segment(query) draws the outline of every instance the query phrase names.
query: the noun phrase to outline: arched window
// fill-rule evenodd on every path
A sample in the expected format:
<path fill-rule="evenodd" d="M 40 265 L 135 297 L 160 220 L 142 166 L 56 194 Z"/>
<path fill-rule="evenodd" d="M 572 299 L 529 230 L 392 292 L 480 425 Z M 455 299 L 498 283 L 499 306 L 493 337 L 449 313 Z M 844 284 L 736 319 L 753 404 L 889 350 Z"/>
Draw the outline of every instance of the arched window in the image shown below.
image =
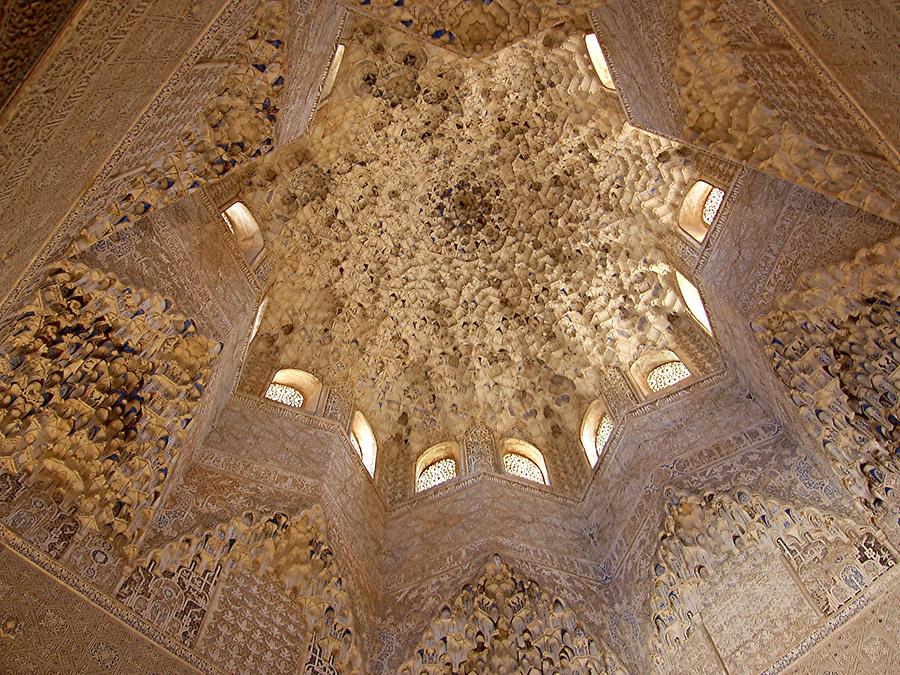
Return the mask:
<path fill-rule="evenodd" d="M 266 390 L 265 397 L 283 404 L 298 408 L 302 407 L 304 402 L 304 398 L 301 392 L 288 385 L 273 383 Z"/>
<path fill-rule="evenodd" d="M 416 463 L 416 492 L 422 492 L 454 478 L 458 475 L 458 466 L 459 451 L 457 443 L 449 440 L 432 446 L 421 454 Z"/>
<path fill-rule="evenodd" d="M 323 86 L 320 98 L 320 102 L 325 100 L 331 93 L 341 64 L 345 49 L 344 44 L 338 44 L 331 61 Z"/>
<path fill-rule="evenodd" d="M 264 240 L 257 222 L 247 207 L 241 202 L 235 202 L 225 210 L 222 214 L 229 229 L 232 233 L 247 263 L 252 266 L 262 252 L 264 245 Z"/>
<path fill-rule="evenodd" d="M 614 420 L 605 402 L 601 399 L 596 399 L 588 408 L 583 419 L 581 430 L 581 438 L 583 449 L 592 467 L 596 465 L 612 434 L 614 427 Z"/>
<path fill-rule="evenodd" d="M 293 369 L 278 370 L 266 391 L 265 397 L 291 407 L 315 410 L 322 387 L 321 382 L 314 376 L 304 371 Z"/>
<path fill-rule="evenodd" d="M 596 34 L 592 33 L 585 36 L 585 42 L 590 59 L 603 87 L 611 91 L 615 91 L 615 87 L 608 64 Z"/>
<path fill-rule="evenodd" d="M 698 289 L 685 277 L 681 273 L 676 271 L 676 280 L 683 299 L 689 311 L 696 321 L 702 325 L 708 333 L 712 333 L 711 325 L 700 294 Z"/>
<path fill-rule="evenodd" d="M 680 228 L 698 242 L 703 241 L 709 229 L 714 223 L 726 194 L 723 190 L 704 181 L 697 181 L 688 192 L 683 202 L 679 217 Z"/>
<path fill-rule="evenodd" d="M 633 363 L 629 369 L 630 379 L 644 397 L 649 397 L 692 378 L 692 374 L 677 354 L 669 350 L 658 350 L 644 354 Z"/>
<path fill-rule="evenodd" d="M 268 298 L 264 298 L 258 308 L 254 321 L 251 333 L 250 339 L 251 343 L 255 338 L 262 320 L 263 314 L 265 310 L 268 300 Z"/>
<path fill-rule="evenodd" d="M 679 360 L 675 360 L 660 365 L 653 368 L 647 376 L 647 384 L 653 392 L 659 392 L 672 386 L 690 377 L 690 373 L 684 363 Z"/>
<path fill-rule="evenodd" d="M 374 477 L 377 452 L 377 444 L 373 430 L 365 417 L 358 409 L 354 414 L 351 425 L 350 436 L 351 443 L 363 462 L 370 475 Z"/>
<path fill-rule="evenodd" d="M 503 441 L 501 448 L 504 468 L 507 473 L 545 485 L 549 484 L 546 467 L 542 454 L 532 445 L 519 439 L 508 438 Z"/>

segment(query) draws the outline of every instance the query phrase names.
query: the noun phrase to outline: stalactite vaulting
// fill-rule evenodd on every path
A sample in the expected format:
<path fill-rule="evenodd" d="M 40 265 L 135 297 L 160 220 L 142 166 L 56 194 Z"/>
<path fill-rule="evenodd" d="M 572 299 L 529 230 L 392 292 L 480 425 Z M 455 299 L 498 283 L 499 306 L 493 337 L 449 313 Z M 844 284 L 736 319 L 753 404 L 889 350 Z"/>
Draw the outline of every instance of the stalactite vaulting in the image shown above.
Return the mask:
<path fill-rule="evenodd" d="M 793 293 L 783 298 L 775 310 L 756 324 L 757 334 L 807 428 L 859 504 L 897 536 L 900 532 L 900 471 L 897 452 L 900 447 L 900 393 L 897 376 L 900 360 L 900 318 L 898 314 L 898 243 L 896 239 L 861 252 L 854 260 L 807 276 Z"/>
<path fill-rule="evenodd" d="M 160 501 L 163 485 L 175 468 L 220 345 L 200 336 L 190 319 L 177 314 L 172 300 L 142 289 L 128 287 L 114 277 L 74 262 L 51 268 L 31 303 L 22 308 L 0 348 L 0 460 L 10 482 L 47 489 L 66 511 L 71 511 L 84 523 L 123 545 L 133 542 L 147 528 Z"/>
<path fill-rule="evenodd" d="M 545 673 L 560 672 L 586 674 L 624 673 L 614 655 L 595 638 L 591 637 L 572 611 L 533 581 L 520 576 L 496 554 L 485 565 L 483 574 L 471 584 L 467 584 L 451 603 L 444 605 L 423 636 L 413 655 L 398 671 L 403 674 L 446 673 Z"/>
<path fill-rule="evenodd" d="M 897 87 L 900 4 L 893 0 L 12 0 L 0 7 L 0 428 L 0 673 L 263 673 L 275 675 L 860 674 L 900 673 L 900 201 Z"/>

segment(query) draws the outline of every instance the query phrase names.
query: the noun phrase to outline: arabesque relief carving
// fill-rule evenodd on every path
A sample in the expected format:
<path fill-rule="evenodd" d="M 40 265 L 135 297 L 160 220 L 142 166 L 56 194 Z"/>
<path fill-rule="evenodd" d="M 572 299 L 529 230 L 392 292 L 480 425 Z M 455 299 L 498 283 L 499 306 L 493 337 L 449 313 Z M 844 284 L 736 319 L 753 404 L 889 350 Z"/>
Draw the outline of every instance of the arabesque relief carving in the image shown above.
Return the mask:
<path fill-rule="evenodd" d="M 246 51 L 241 61 L 230 65 L 205 109 L 179 135 L 176 141 L 154 156 L 144 158 L 144 163 L 104 212 L 86 226 L 71 245 L 68 254 L 74 255 L 88 248 L 97 241 L 125 227 L 149 212 L 162 207 L 248 164 L 274 149 L 274 131 L 279 109 L 279 96 L 285 84 L 283 66 L 287 13 L 284 0 L 264 0 L 258 4 L 250 23 L 251 30 L 246 39 Z"/>
<path fill-rule="evenodd" d="M 214 596 L 249 573 L 264 583 L 275 584 L 281 596 L 289 600 L 295 617 L 299 619 L 294 632 L 302 631 L 307 642 L 285 645 L 294 650 L 295 665 L 299 668 L 304 658 L 323 661 L 342 673 L 363 673 L 363 662 L 354 639 L 353 612 L 331 548 L 324 535 L 326 525 L 322 508 L 316 506 L 292 517 L 280 513 L 260 514 L 248 511 L 213 527 L 184 535 L 143 555 L 117 591 L 118 599 L 183 643 L 222 662 L 230 662 L 237 673 L 268 649 L 261 633 L 248 630 L 239 641 L 234 636 L 220 635 L 213 641 L 201 637 L 201 628 Z M 221 640 L 225 640 L 244 655 L 226 656 L 222 649 Z M 265 626 L 269 607 L 254 606 Z"/>
<path fill-rule="evenodd" d="M 702 631 L 699 601 L 714 570 L 730 557 L 745 555 L 750 548 L 765 545 L 789 567 L 796 583 L 803 586 L 801 591 L 823 616 L 832 615 L 852 600 L 896 563 L 896 555 L 884 543 L 879 533 L 850 519 L 832 516 L 811 508 L 803 508 L 759 496 L 742 488 L 731 492 L 696 494 L 675 493 L 669 502 L 652 568 L 653 590 L 651 604 L 655 629 L 651 647 L 656 664 L 677 664 L 678 649 L 695 631 Z"/>

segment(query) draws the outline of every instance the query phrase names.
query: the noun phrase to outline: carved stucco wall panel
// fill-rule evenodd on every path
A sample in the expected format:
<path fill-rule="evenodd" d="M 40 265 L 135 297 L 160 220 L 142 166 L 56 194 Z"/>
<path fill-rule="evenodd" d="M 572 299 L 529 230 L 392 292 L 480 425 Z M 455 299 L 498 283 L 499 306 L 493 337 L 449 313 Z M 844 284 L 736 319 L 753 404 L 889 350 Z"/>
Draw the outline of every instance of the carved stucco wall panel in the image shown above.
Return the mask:
<path fill-rule="evenodd" d="M 900 28 L 900 16 L 896 7 L 887 0 L 840 0 L 836 2 L 822 3 L 811 0 L 767 0 L 784 20 L 784 26 L 802 39 L 811 54 L 841 86 L 843 90 L 860 108 L 896 153 L 898 140 L 896 131 L 900 126 L 900 113 L 888 94 L 894 85 L 900 61 L 890 45 L 892 38 Z"/>
<path fill-rule="evenodd" d="M 602 36 L 613 71 L 620 74 L 623 102 L 631 120 L 640 126 L 835 197 L 874 213 L 897 220 L 898 184 L 895 154 L 859 111 L 791 33 L 783 34 L 781 23 L 766 0 L 755 2 L 684 0 L 634 3 L 618 0 L 596 10 L 591 16 L 598 33 Z M 844 30 L 844 39 L 851 44 L 855 37 Z"/>
<path fill-rule="evenodd" d="M 754 332 L 802 424 L 862 512 L 886 530 L 895 544 L 900 540 L 900 502 L 896 499 L 900 476 L 896 453 L 900 415 L 896 377 L 898 370 L 897 342 L 900 338 L 900 324 L 897 317 L 897 262 L 900 257 L 900 240 L 894 239 L 860 251 L 853 260 L 801 276 L 792 292 L 782 297 L 777 308 L 754 324 Z"/>
<path fill-rule="evenodd" d="M 280 147 L 296 139 L 305 133 L 319 102 L 321 90 L 345 22 L 347 10 L 332 0 L 309 0 L 299 3 L 299 7 L 290 13 L 286 77 L 286 89 L 283 95 L 283 111 L 279 118 L 275 131 L 276 145 Z"/>
<path fill-rule="evenodd" d="M 0 445 L 5 483 L 3 498 L 6 520 L 58 559 L 81 526 L 101 531 L 110 540 L 133 551 L 159 504 L 180 457 L 198 430 L 201 393 L 211 378 L 222 345 L 203 336 L 185 316 L 177 314 L 172 300 L 136 286 L 127 286 L 113 276 L 79 263 L 67 263 L 51 269 L 31 303 L 22 310 L 9 335 L 0 344 L 0 408 L 3 412 Z"/>
<path fill-rule="evenodd" d="M 678 670 L 682 646 L 691 644 L 691 637 L 699 632 L 728 671 L 755 672 L 772 661 L 771 649 L 783 654 L 818 627 L 837 617 L 839 611 L 852 610 L 859 600 L 866 599 L 865 591 L 891 572 L 898 558 L 884 543 L 882 535 L 852 518 L 837 517 L 813 508 L 802 508 L 738 489 L 732 492 L 693 495 L 678 492 L 670 496 L 654 562 L 650 565 L 654 588 L 649 604 L 656 630 L 651 651 L 656 662 Z M 742 631 L 731 630 L 736 614 L 741 614 Z M 747 605 L 755 607 L 752 617 L 743 616 Z"/>
<path fill-rule="evenodd" d="M 794 663 L 788 666 L 784 672 L 794 675 L 816 675 L 823 672 L 834 673 L 838 675 L 878 675 L 882 673 L 896 671 L 900 666 L 900 651 L 897 638 L 900 622 L 896 608 L 900 593 L 900 579 L 895 578 L 890 583 L 878 588 L 877 595 L 872 594 L 858 613 L 836 629 L 828 638 L 798 654 L 792 654 Z"/>
<path fill-rule="evenodd" d="M 67 586 L 0 544 L 0 623 L 0 669 L 9 672 L 69 672 L 96 673 L 107 672 L 152 673 L 193 673 L 197 671 L 131 628 L 109 615 Z"/>
<path fill-rule="evenodd" d="M 618 665 L 618 659 L 580 623 L 574 613 L 535 581 L 522 576 L 498 555 L 493 555 L 484 566 L 482 575 L 465 586 L 453 600 L 441 608 L 409 658 L 397 671 L 404 674 L 444 672 L 449 666 L 455 672 L 495 672 L 561 669 L 574 673 L 624 672 Z"/>
<path fill-rule="evenodd" d="M 155 545 L 184 531 L 207 526 L 245 510 L 289 512 L 318 504 L 324 508 L 330 539 L 342 564 L 359 621 L 358 630 L 367 637 L 361 646 L 371 654 L 375 648 L 376 617 L 384 531 L 386 520 L 385 506 L 365 468 L 350 444 L 345 431 L 330 420 L 315 418 L 265 399 L 242 396 L 230 401 L 185 474 L 184 481 L 176 487 L 155 523 L 149 538 Z M 248 444 L 248 429 L 253 429 L 252 444 Z"/>
<path fill-rule="evenodd" d="M 52 58 L 42 62 L 41 70 L 32 74 L 0 128 L 0 183 L 0 215 L 17 226 L 8 231 L 3 243 L 0 288 L 5 299 L 15 279 L 38 252 L 122 138 L 225 4 L 224 0 L 205 3 L 131 0 L 125 3 L 96 0 L 79 13 L 76 23 L 61 37 Z M 20 204 L 42 204 L 44 208 L 20 210 Z M 55 196 L 51 201 L 41 197 L 48 194 Z"/>
<path fill-rule="evenodd" d="M 700 611 L 704 624 L 729 672 L 741 675 L 758 672 L 770 663 L 773 655 L 785 651 L 808 634 L 817 624 L 819 615 L 808 603 L 782 563 L 764 550 L 754 549 L 741 557 L 728 560 L 709 582 L 712 592 L 704 594 Z M 741 625 L 740 630 L 734 630 L 734 625 Z M 754 611 L 746 612 L 747 607 L 752 607 Z"/>
<path fill-rule="evenodd" d="M 0 14 L 0 53 L 4 54 L 0 74 L 0 110 L 2 110 L 29 72 L 48 49 L 66 22 L 74 13 L 79 4 L 79 0 L 48 0 L 40 2 L 29 0 L 13 0 L 5 3 Z"/>
<path fill-rule="evenodd" d="M 292 663 L 303 666 L 307 649 L 312 649 L 339 672 L 360 673 L 362 665 L 351 602 L 327 533 L 322 507 L 316 506 L 295 514 L 244 512 L 207 528 L 190 531 L 143 554 L 115 593 L 118 600 L 193 653 L 218 655 L 218 664 L 228 672 L 244 672 L 247 667 L 278 663 L 278 668 L 293 671 Z M 273 641 L 260 626 L 271 626 L 281 616 L 290 616 L 278 639 Z M 221 631 L 230 623 L 237 629 L 225 638 L 238 649 L 223 660 Z M 222 618 L 217 624 L 208 618 L 211 611 L 241 612 L 240 606 L 247 614 Z M 264 586 L 266 590 L 244 597 L 244 592 Z M 247 574 L 258 578 L 248 581 Z M 249 627 L 248 620 L 259 624 Z"/>

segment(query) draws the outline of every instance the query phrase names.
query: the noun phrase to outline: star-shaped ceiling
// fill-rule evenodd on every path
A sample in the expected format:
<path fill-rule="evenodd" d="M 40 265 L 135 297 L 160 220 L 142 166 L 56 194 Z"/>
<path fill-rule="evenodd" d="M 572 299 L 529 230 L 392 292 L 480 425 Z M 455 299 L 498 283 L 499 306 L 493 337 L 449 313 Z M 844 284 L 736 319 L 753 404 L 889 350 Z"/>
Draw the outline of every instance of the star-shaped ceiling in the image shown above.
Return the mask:
<path fill-rule="evenodd" d="M 349 379 L 380 441 L 380 452 L 415 455 L 433 442 L 458 436 L 476 420 L 577 462 L 581 416 L 598 393 L 602 368 L 628 364 L 644 347 L 668 347 L 671 314 L 684 310 L 658 240 L 672 225 L 691 173 L 677 145 L 628 126 L 617 97 L 598 86 L 584 47 L 584 26 L 570 22 L 539 32 L 484 59 L 467 59 L 356 15 L 344 31 L 346 50 L 336 85 L 300 146 L 300 161 L 274 181 L 264 170 L 259 192 L 247 198 L 284 225 L 268 234 L 278 270 L 258 342 L 276 355 L 280 365 L 304 369 L 329 382 Z"/>

